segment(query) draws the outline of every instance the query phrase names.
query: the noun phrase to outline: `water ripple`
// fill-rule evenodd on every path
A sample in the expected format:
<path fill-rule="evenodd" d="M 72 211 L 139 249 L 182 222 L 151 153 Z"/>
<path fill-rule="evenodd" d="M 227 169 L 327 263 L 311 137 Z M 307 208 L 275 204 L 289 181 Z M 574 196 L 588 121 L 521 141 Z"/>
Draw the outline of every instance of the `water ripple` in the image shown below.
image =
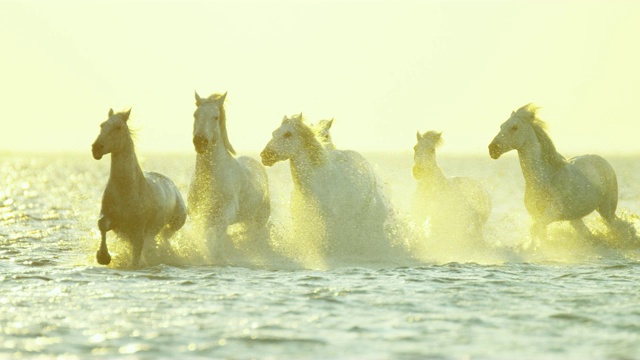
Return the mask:
<path fill-rule="evenodd" d="M 109 168 L 88 160 L 86 156 L 75 158 L 3 158 L 0 176 L 4 181 L 0 196 L 0 358 L 254 358 L 296 359 L 301 358 L 633 358 L 640 354 L 640 300 L 636 286 L 640 271 L 637 250 L 578 248 L 557 244 L 549 252 L 521 253 L 488 261 L 480 256 L 441 259 L 360 266 L 290 266 L 219 266 L 192 254 L 199 243 L 183 243 L 188 250 L 179 266 L 157 265 L 134 268 L 98 266 L 94 259 L 99 237 L 96 228 L 101 193 Z M 519 241 L 527 235 L 527 220 L 513 215 L 523 211 L 519 201 L 500 205 L 495 219 L 509 219 L 508 224 L 489 225 L 486 238 L 504 243 Z M 164 158 L 147 160 L 144 164 L 172 175 L 185 194 L 190 175 L 184 171 L 185 158 L 174 162 Z M 274 192 L 290 175 L 286 169 L 274 175 Z M 120 243 L 109 240 L 115 255 L 127 252 Z M 483 171 L 474 161 L 467 162 L 468 168 Z M 634 161 L 623 166 L 640 171 Z"/>

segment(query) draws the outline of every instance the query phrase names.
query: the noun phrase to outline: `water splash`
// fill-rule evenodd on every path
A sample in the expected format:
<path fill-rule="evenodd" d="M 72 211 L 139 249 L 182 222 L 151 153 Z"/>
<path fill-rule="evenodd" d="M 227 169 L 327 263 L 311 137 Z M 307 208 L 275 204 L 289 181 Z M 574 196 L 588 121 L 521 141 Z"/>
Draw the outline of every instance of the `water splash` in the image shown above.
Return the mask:
<path fill-rule="evenodd" d="M 635 208 L 618 211 L 620 219 L 612 232 L 596 214 L 586 218 L 585 223 L 593 232 L 593 239 L 581 239 L 568 224 L 556 223 L 549 226 L 549 240 L 534 248 L 530 245 L 529 228 L 530 221 L 520 197 L 521 190 L 516 182 L 511 188 L 497 187 L 492 190 L 495 209 L 481 233 L 464 236 L 450 234 L 437 236 L 422 224 L 416 224 L 405 211 L 415 185 L 408 173 L 404 179 L 392 170 L 406 171 L 407 165 L 396 161 L 383 166 L 393 178 L 390 202 L 396 204 L 385 224 L 384 237 L 353 236 L 348 226 L 336 238 L 328 239 L 322 236 L 321 222 L 313 218 L 307 219 L 307 233 L 296 233 L 293 228 L 290 207 L 290 176 L 288 167 L 282 166 L 270 174 L 273 185 L 273 215 L 268 234 L 250 238 L 240 227 L 232 228 L 227 239 L 222 239 L 218 250 L 211 255 L 206 248 L 207 236 L 194 230 L 190 221 L 168 244 L 161 244 L 152 255 L 145 256 L 145 268 L 160 263 L 178 266 L 214 265 L 269 269 L 328 269 L 346 266 L 383 267 L 414 266 L 455 262 L 464 263 L 498 264 L 507 262 L 558 263 L 580 263 L 602 258 L 640 259 L 640 219 Z M 80 156 L 35 158 L 14 156 L 4 158 L 0 174 L 3 184 L 0 196 L 0 257 L 19 263 L 38 264 L 47 261 L 61 262 L 81 266 L 97 266 L 95 255 L 100 238 L 96 225 L 104 183 L 108 176 L 108 166 L 92 161 L 88 156 Z M 184 193 L 188 187 L 191 170 L 183 168 L 184 158 L 163 158 L 142 159 L 145 167 L 169 174 Z M 129 269 L 130 250 L 127 243 L 118 240 L 114 234 L 108 233 L 108 244 L 113 253 L 112 268 Z M 621 204 L 633 207 L 638 196 L 623 173 L 621 177 Z M 488 168 L 487 173 L 497 172 L 510 177 L 509 172 Z M 454 228 L 457 221 L 455 217 L 449 220 Z M 515 162 L 513 173 L 518 174 L 519 169 Z"/>

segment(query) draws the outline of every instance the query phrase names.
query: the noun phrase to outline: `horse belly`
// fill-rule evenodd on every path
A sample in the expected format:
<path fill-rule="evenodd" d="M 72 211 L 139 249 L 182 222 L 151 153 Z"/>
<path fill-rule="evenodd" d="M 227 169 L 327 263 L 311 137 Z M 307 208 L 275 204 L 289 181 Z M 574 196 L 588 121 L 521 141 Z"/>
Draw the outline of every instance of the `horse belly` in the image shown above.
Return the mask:
<path fill-rule="evenodd" d="M 570 165 L 567 166 L 565 176 L 571 184 L 568 191 L 563 192 L 564 203 L 572 207 L 571 215 L 579 217 L 585 216 L 597 209 L 602 203 L 614 198 L 617 203 L 617 181 L 615 173 L 607 161 L 601 157 L 596 155 L 584 155 L 570 160 Z"/>
<path fill-rule="evenodd" d="M 532 216 L 544 218 L 549 221 L 559 221 L 579 219 L 589 214 L 595 210 L 604 202 L 611 198 L 617 199 L 617 181 L 612 168 L 603 158 L 595 155 L 586 155 L 571 159 L 569 164 L 557 173 L 543 189 L 528 187 L 525 193 L 525 203 Z"/>

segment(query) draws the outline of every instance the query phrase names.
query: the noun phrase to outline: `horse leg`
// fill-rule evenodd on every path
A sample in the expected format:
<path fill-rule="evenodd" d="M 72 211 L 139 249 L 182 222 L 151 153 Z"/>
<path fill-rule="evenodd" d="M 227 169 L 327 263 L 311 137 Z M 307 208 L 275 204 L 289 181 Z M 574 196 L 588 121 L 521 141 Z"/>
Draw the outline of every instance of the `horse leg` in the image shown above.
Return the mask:
<path fill-rule="evenodd" d="M 253 241 L 254 240 L 268 238 L 270 225 L 269 221 L 270 215 L 270 205 L 268 204 L 264 205 L 255 212 L 252 219 L 245 222 L 245 225 L 248 238 Z"/>
<path fill-rule="evenodd" d="M 270 204 L 266 202 L 261 208 L 257 210 L 257 214 L 254 216 L 253 220 L 248 222 L 248 228 L 251 229 L 252 236 L 254 235 L 259 236 L 265 232 L 269 227 L 269 222 L 271 211 Z"/>
<path fill-rule="evenodd" d="M 586 225 L 585 225 L 583 220 L 581 219 L 575 219 L 570 221 L 571 226 L 572 226 L 579 236 L 584 239 L 591 240 L 593 239 L 593 235 Z"/>
<path fill-rule="evenodd" d="M 98 263 L 102 265 L 108 265 L 111 261 L 111 257 L 108 251 L 106 240 L 106 232 L 111 230 L 111 223 L 109 219 L 104 216 L 101 216 L 98 222 L 98 226 L 101 233 L 101 242 L 100 247 L 96 254 L 96 258 Z"/>
<path fill-rule="evenodd" d="M 228 233 L 227 232 L 228 226 L 226 222 L 219 224 L 216 226 L 215 235 L 216 239 L 215 240 L 219 243 L 223 241 L 226 241 L 229 237 Z"/>
<path fill-rule="evenodd" d="M 174 209 L 174 212 L 172 217 L 166 226 L 162 230 L 160 234 L 162 241 L 167 241 L 185 224 L 187 216 L 187 210 L 183 202 L 179 199 Z"/>
<path fill-rule="evenodd" d="M 213 256 L 220 252 L 222 248 L 223 241 L 225 241 L 228 236 L 227 233 L 227 229 L 228 225 L 223 219 L 211 220 L 211 219 L 206 221 L 203 230 L 204 231 L 203 235 L 205 239 L 206 245 L 210 255 Z"/>
<path fill-rule="evenodd" d="M 228 240 L 229 236 L 227 232 L 228 227 L 236 223 L 238 216 L 239 206 L 237 200 L 231 202 L 223 209 L 221 219 L 220 219 L 216 228 L 216 241 L 220 242 Z"/>
<path fill-rule="evenodd" d="M 186 212 L 182 213 L 176 213 L 165 227 L 163 227 L 159 235 L 162 242 L 166 242 L 185 224 L 186 220 Z"/>
<path fill-rule="evenodd" d="M 163 244 L 156 241 L 158 237 L 148 232 L 145 232 L 143 245 L 142 246 L 142 251 L 145 261 L 146 265 L 155 265 L 161 263 L 162 259 L 163 250 L 162 246 Z"/>
<path fill-rule="evenodd" d="M 606 201 L 597 208 L 597 211 L 600 215 L 605 221 L 609 227 L 613 227 L 618 219 L 615 213 L 617 206 L 617 198 L 612 200 Z"/>
<path fill-rule="evenodd" d="M 144 244 L 145 240 L 145 234 L 144 230 L 139 230 L 141 231 L 136 231 L 130 239 L 132 247 L 132 256 L 133 254 L 132 262 L 132 266 L 136 266 L 139 264 Z M 151 246 L 155 246 L 155 244 L 150 244 Z"/>
<path fill-rule="evenodd" d="M 607 200 L 596 209 L 604 220 L 608 227 L 611 233 L 615 237 L 629 238 L 636 239 L 637 237 L 637 233 L 634 226 L 627 221 L 620 219 L 615 213 L 617 205 L 617 198 L 612 195 L 608 202 Z"/>
<path fill-rule="evenodd" d="M 539 221 L 535 221 L 532 225 L 530 229 L 531 238 L 533 249 L 536 250 L 539 246 L 541 241 L 544 242 L 547 240 L 547 223 Z"/>

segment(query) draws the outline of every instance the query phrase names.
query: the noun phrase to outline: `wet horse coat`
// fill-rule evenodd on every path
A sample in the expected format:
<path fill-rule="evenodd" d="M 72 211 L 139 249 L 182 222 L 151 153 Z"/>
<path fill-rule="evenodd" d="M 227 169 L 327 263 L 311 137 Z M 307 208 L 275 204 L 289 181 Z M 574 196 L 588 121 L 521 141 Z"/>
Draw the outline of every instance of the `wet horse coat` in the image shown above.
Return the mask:
<path fill-rule="evenodd" d="M 469 236 L 479 235 L 491 212 L 491 201 L 488 193 L 478 181 L 469 177 L 454 177 L 448 178 L 436 162 L 436 150 L 442 143 L 441 133 L 430 131 L 423 134 L 417 133 L 417 143 L 415 147 L 413 174 L 418 183 L 413 202 L 413 212 L 417 222 L 422 223 L 428 218 L 433 234 L 454 237 L 458 235 Z"/>
<path fill-rule="evenodd" d="M 133 266 L 138 264 L 144 245 L 155 247 L 155 238 L 159 234 L 161 241 L 166 241 L 183 226 L 186 220 L 186 209 L 180 193 L 173 182 L 165 176 L 154 172 L 142 172 L 135 153 L 133 141 L 127 123 L 131 111 L 116 114 L 110 109 L 108 120 L 101 124 L 101 132 L 92 146 L 92 152 L 95 159 L 100 160 L 104 154 L 111 154 L 111 167 L 109 179 L 103 195 L 101 212 L 98 226 L 101 233 L 101 244 L 96 256 L 99 264 L 106 265 L 111 261 L 106 242 L 106 233 L 112 230 L 121 238 L 131 243 L 133 251 Z"/>
<path fill-rule="evenodd" d="M 308 233 L 309 227 L 317 226 L 314 231 L 319 232 L 317 241 L 322 241 L 327 251 L 337 253 L 344 252 L 346 242 L 338 241 L 352 234 L 354 239 L 365 233 L 372 243 L 383 238 L 383 226 L 388 214 L 388 206 L 380 191 L 375 174 L 366 159 L 356 151 L 329 149 L 321 142 L 327 140 L 317 137 L 313 130 L 303 120 L 301 114 L 284 118 L 280 127 L 273 132 L 272 138 L 261 153 L 262 163 L 267 166 L 271 166 L 280 161 L 289 160 L 294 189 L 292 194 L 291 207 L 294 231 L 299 234 Z M 362 251 L 367 249 L 351 247 L 349 251 Z"/>
<path fill-rule="evenodd" d="M 206 231 L 212 230 L 216 233 L 215 241 L 222 241 L 227 235 L 227 228 L 231 225 L 239 223 L 244 224 L 247 231 L 253 236 L 258 236 L 260 232 L 266 231 L 270 214 L 270 196 L 266 170 L 260 162 L 247 156 L 234 157 L 235 151 L 229 142 L 226 126 L 226 112 L 224 106 L 226 94 L 214 94 L 206 98 L 201 98 L 196 92 L 195 96 L 197 109 L 194 114 L 193 142 L 197 154 L 195 171 L 190 185 L 188 199 L 188 211 L 198 225 Z M 208 251 L 213 252 L 216 244 L 211 237 L 207 237 Z"/>
<path fill-rule="evenodd" d="M 618 201 L 618 187 L 616 174 L 610 164 L 599 155 L 583 155 L 568 160 L 557 152 L 553 143 L 545 130 L 546 124 L 537 118 L 536 113 L 538 108 L 530 103 L 513 112 L 510 118 L 501 125 L 501 129 L 489 146 L 490 157 L 497 160 L 503 153 L 517 149 L 525 183 L 525 206 L 533 221 L 531 231 L 533 239 L 546 239 L 546 226 L 555 221 L 569 221 L 579 234 L 586 237 L 591 235 L 581 218 L 596 210 L 611 227 L 617 219 L 615 213 Z"/>

